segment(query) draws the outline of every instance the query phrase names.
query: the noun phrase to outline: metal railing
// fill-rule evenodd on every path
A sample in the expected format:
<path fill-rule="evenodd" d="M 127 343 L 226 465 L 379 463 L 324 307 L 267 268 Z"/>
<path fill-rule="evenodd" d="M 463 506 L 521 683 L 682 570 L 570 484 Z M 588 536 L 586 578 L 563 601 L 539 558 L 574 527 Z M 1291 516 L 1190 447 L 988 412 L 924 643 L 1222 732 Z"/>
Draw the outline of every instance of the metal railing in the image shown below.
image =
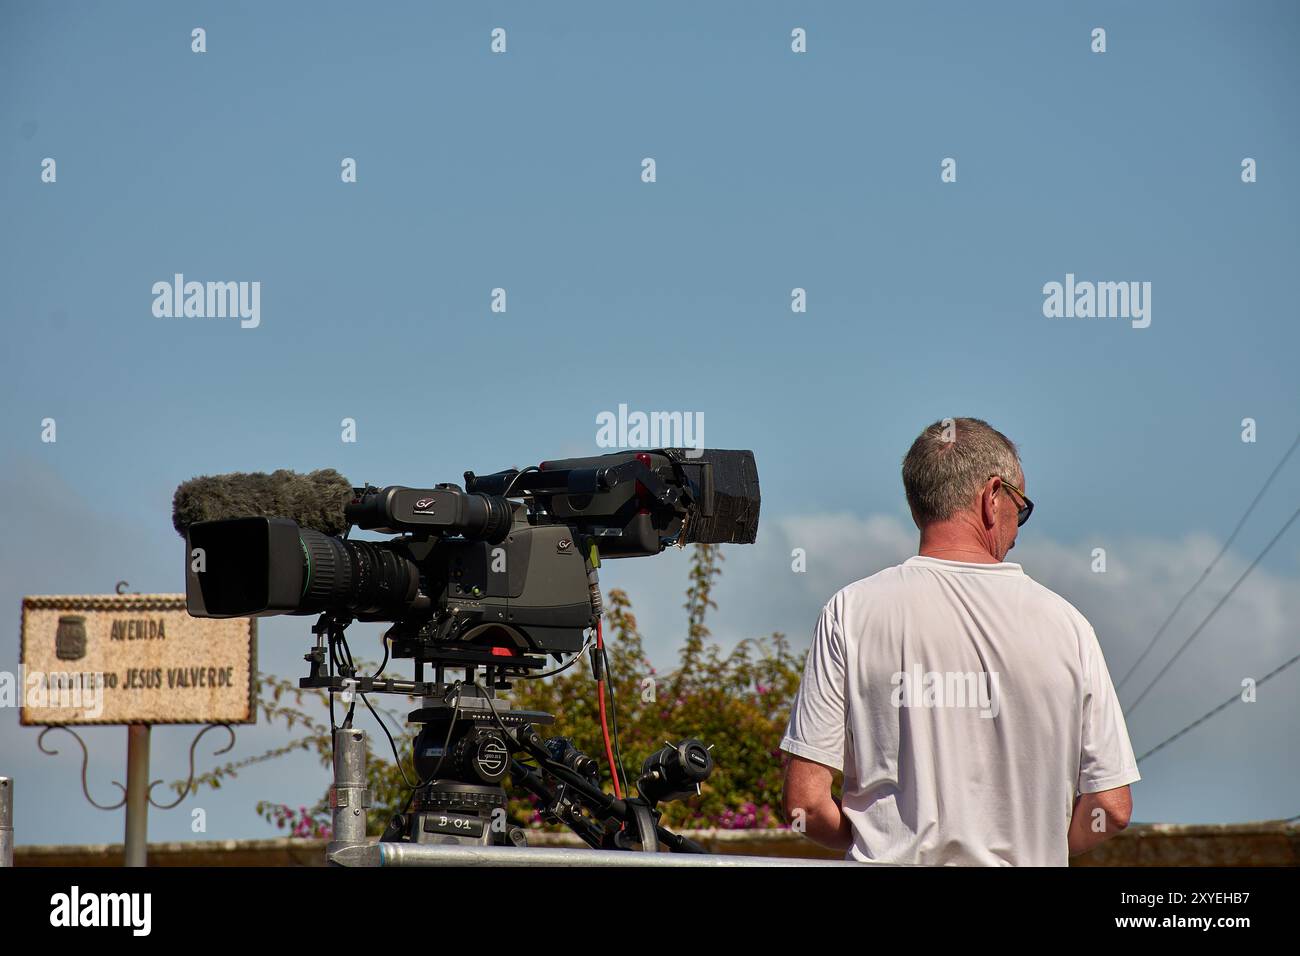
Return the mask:
<path fill-rule="evenodd" d="M 328 854 L 330 864 L 354 867 L 507 867 L 530 866 L 561 867 L 705 867 L 722 868 L 755 867 L 806 867 L 810 866 L 859 867 L 866 864 L 837 860 L 812 860 L 795 858 L 658 852 L 652 853 L 611 850 L 420 844 L 376 842 L 333 847 Z"/>

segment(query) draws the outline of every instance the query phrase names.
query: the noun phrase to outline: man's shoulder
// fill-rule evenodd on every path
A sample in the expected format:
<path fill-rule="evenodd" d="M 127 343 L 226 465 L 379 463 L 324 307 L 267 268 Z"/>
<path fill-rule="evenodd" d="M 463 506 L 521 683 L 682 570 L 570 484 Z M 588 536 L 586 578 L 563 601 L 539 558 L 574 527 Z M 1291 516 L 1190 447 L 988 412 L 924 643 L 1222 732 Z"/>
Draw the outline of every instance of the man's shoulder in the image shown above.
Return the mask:
<path fill-rule="evenodd" d="M 1058 613 L 1067 618 L 1077 627 L 1082 630 L 1091 631 L 1091 625 L 1083 614 L 1068 600 L 1053 590 L 1025 574 L 1023 578 L 1026 588 L 1050 611 Z"/>
<path fill-rule="evenodd" d="M 837 593 L 850 595 L 873 590 L 885 589 L 900 585 L 903 580 L 904 564 L 896 564 L 882 569 L 874 574 L 859 579 L 845 586 Z"/>
<path fill-rule="evenodd" d="M 903 597 L 906 586 L 904 571 L 904 565 L 900 564 L 885 568 L 873 574 L 855 581 L 843 587 L 832 595 L 827 606 L 831 609 L 840 611 L 864 601 L 877 601 L 893 597 Z"/>

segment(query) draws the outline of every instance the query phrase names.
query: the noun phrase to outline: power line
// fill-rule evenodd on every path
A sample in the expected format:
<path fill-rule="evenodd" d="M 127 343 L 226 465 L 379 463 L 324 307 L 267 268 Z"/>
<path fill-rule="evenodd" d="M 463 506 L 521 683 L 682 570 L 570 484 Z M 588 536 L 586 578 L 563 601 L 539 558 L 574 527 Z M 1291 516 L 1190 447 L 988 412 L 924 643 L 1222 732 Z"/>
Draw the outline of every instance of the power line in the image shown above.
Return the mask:
<path fill-rule="evenodd" d="M 1264 483 L 1244 513 L 1218 553 L 1187 592 L 1181 597 L 1154 635 L 1140 656 L 1115 687 L 1118 692 L 1146 658 L 1168 626 L 1188 599 L 1206 579 L 1226 552 L 1252 512 L 1285 463 L 1300 444 L 1300 433 Z"/>
<path fill-rule="evenodd" d="M 1240 694 L 1234 694 L 1225 701 L 1136 759 L 1139 764 L 1148 757 L 1178 739 L 1240 699 Z M 1300 660 L 1299 653 L 1256 682 L 1256 687 L 1260 686 L 1277 674 L 1283 671 Z M 1298 818 L 1289 818 L 1293 820 Z"/>
<path fill-rule="evenodd" d="M 1131 714 L 1155 685 L 1164 675 L 1205 627 L 1241 584 L 1267 554 L 1300 514 L 1300 507 L 1296 510 L 1254 560 L 1193 631 L 1170 659 L 1126 711 Z"/>

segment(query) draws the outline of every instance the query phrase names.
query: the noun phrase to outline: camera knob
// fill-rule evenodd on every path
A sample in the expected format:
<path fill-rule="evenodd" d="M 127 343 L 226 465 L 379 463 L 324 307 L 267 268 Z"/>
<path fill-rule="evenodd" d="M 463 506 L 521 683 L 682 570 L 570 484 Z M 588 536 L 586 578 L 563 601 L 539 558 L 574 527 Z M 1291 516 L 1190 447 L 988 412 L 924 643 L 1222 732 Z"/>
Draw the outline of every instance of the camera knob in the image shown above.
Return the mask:
<path fill-rule="evenodd" d="M 510 764 L 510 750 L 502 734 L 495 729 L 476 729 L 467 734 L 458 745 L 458 763 L 465 772 L 486 784 L 495 784 L 505 776 Z"/>

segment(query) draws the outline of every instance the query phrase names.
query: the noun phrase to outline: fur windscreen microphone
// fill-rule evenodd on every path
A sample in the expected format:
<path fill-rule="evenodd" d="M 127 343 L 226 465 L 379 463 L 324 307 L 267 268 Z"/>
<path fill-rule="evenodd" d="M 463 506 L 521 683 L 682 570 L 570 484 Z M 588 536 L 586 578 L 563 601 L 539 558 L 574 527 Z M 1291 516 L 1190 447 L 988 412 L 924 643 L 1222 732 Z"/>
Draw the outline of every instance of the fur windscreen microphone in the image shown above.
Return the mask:
<path fill-rule="evenodd" d="M 194 478 L 178 486 L 173 499 L 173 525 L 183 537 L 191 525 L 199 522 L 244 517 L 275 517 L 291 519 L 301 526 L 332 535 L 341 535 L 350 527 L 343 508 L 355 497 L 351 483 L 334 469 L 322 469 L 305 474 L 280 469 L 272 473 L 235 473 Z"/>

